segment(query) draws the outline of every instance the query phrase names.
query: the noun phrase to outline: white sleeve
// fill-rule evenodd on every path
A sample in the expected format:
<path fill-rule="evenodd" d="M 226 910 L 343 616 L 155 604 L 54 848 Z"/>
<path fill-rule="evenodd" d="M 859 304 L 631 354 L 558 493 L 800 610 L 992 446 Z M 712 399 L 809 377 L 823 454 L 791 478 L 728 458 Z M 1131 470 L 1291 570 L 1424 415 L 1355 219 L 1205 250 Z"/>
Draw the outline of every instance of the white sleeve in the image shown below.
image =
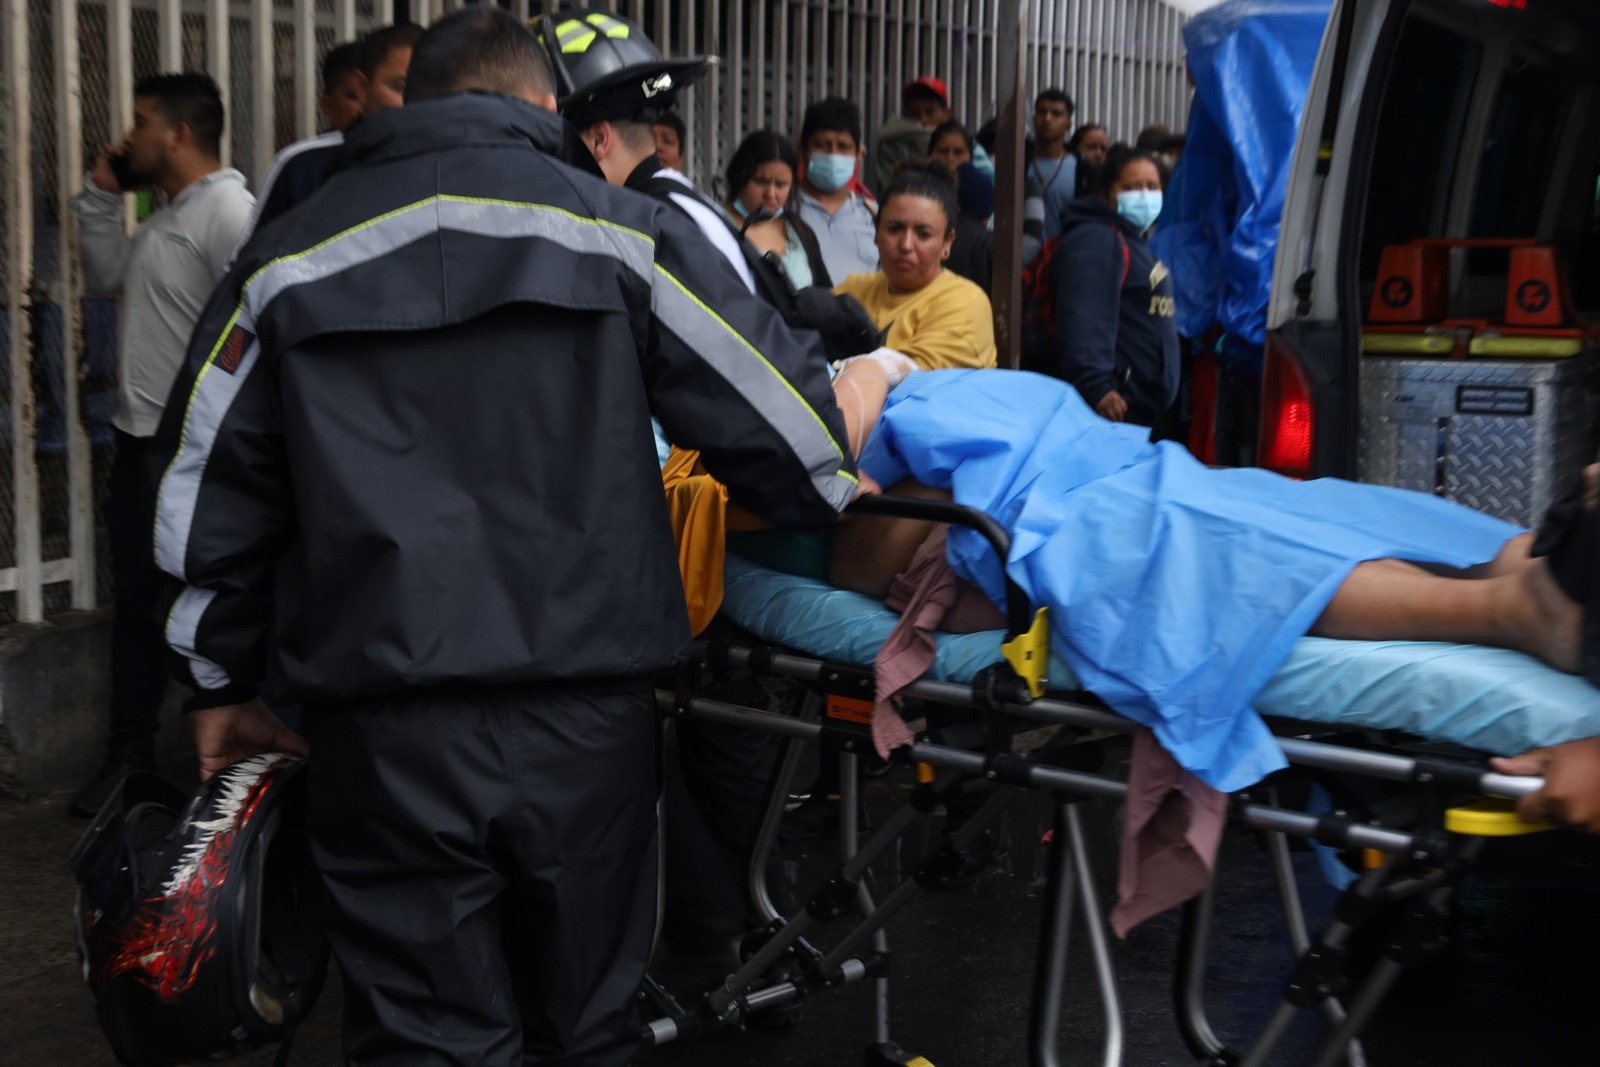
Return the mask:
<path fill-rule="evenodd" d="M 673 201 L 689 215 L 703 234 L 721 253 L 738 274 L 750 293 L 756 294 L 755 279 L 740 247 L 736 236 L 725 221 L 697 197 L 688 193 L 671 193 Z"/>

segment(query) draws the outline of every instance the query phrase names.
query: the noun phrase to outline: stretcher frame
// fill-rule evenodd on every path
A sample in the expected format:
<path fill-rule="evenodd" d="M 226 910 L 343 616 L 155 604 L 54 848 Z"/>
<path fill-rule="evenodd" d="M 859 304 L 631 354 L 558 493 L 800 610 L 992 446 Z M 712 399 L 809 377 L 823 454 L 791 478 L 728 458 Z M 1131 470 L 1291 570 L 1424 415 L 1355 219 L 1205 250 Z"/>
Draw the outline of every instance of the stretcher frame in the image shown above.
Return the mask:
<path fill-rule="evenodd" d="M 641 999 L 661 1012 L 640 1031 L 646 1047 L 744 1023 L 755 1013 L 868 979 L 873 982 L 873 1034 L 863 1056 L 866 1064 L 929 1065 L 897 1045 L 890 1034 L 887 922 L 923 890 L 916 876 L 905 879 L 879 903 L 870 889 L 870 866 L 909 829 L 970 783 L 986 783 L 993 793 L 949 840 L 959 849 L 972 843 L 1025 789 L 1050 792 L 1054 827 L 1030 1010 L 1028 1061 L 1031 1067 L 1054 1067 L 1061 1062 L 1059 1025 L 1072 923 L 1081 916 L 1104 1021 L 1100 1063 L 1114 1067 L 1122 1062 L 1123 1030 L 1115 977 L 1085 831 L 1082 802 L 1125 797 L 1127 783 L 1096 771 L 1104 738 L 1132 734 L 1135 724 L 1107 710 L 1087 694 L 1041 696 L 1044 657 L 1014 654 L 1021 644 L 1042 639 L 1038 613 L 1008 578 L 1006 656 L 967 684 L 919 679 L 902 696 L 979 714 L 975 721 L 920 734 L 891 759 L 917 767 L 918 782 L 909 800 L 860 844 L 857 823 L 860 756 L 872 750 L 869 730 L 851 710 L 873 700 L 872 669 L 739 640 L 698 643 L 688 668 L 656 693 L 658 709 L 669 719 L 683 715 L 762 730 L 781 739 L 781 750 L 749 857 L 746 891 L 767 926 L 747 941 L 744 965 L 687 1009 L 648 980 Z M 1340 741 L 1363 730 L 1301 725 L 1290 729 L 1319 735 L 1277 738 L 1291 769 L 1230 798 L 1229 820 L 1262 832 L 1287 931 L 1292 968 L 1275 1012 L 1247 1049 L 1236 1050 L 1218 1038 L 1207 1017 L 1203 988 L 1217 881 L 1182 908 L 1173 1003 L 1179 1032 L 1197 1062 L 1216 1067 L 1265 1067 L 1300 1010 L 1323 1012 L 1333 1028 L 1318 1050 L 1313 1067 L 1366 1067 L 1359 1036 L 1402 971 L 1443 948 L 1454 889 L 1489 837 L 1534 831 L 1507 812 L 1460 806 L 1461 796 L 1513 800 L 1541 787 L 1540 779 L 1494 774 L 1481 761 L 1353 748 Z M 781 916 L 767 889 L 766 864 L 806 745 L 826 739 L 840 747 L 840 861 L 830 878 L 810 889 L 795 916 Z M 1364 853 L 1368 868 L 1339 898 L 1331 922 L 1312 939 L 1288 855 L 1291 836 Z M 1281 804 L 1278 784 L 1294 772 L 1380 780 L 1396 788 L 1395 799 L 1362 815 L 1302 812 Z M 988 515 L 950 503 L 880 496 L 857 501 L 855 511 L 963 525 L 981 533 L 1003 560 L 1009 556 L 1009 535 Z M 795 716 L 726 702 L 703 694 L 710 678 L 739 671 L 801 683 L 808 696 Z M 1357 931 L 1400 904 L 1407 909 L 1382 958 L 1354 990 L 1345 984 L 1346 952 Z M 826 952 L 813 946 L 806 935 L 853 912 L 858 921 Z M 1030 753 L 1012 751 L 1016 731 L 1059 726 L 1048 742 Z"/>

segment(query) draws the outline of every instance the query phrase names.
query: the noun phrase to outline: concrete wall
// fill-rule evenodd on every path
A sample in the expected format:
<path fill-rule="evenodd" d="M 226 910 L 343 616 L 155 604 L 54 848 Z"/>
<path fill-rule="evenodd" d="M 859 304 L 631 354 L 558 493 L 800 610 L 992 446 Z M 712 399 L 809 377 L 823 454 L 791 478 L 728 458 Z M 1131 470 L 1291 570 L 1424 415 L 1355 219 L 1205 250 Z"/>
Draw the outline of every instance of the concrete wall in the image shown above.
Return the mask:
<path fill-rule="evenodd" d="M 0 629 L 0 796 L 28 796 L 75 788 L 99 766 L 104 755 L 110 687 L 110 612 L 69 612 L 42 624 L 17 624 Z M 158 736 L 158 755 L 168 761 L 193 745 L 177 712 L 174 685 L 162 716 L 163 729 Z"/>

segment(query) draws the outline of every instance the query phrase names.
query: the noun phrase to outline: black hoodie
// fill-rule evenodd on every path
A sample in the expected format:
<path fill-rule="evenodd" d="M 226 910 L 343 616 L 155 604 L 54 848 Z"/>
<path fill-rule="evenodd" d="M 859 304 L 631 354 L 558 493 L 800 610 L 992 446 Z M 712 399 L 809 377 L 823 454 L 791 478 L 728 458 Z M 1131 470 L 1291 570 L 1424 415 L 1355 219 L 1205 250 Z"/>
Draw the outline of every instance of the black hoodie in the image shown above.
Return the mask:
<path fill-rule="evenodd" d="M 1081 197 L 1063 206 L 1061 242 L 1054 259 L 1054 306 L 1059 357 L 1058 376 L 1074 385 L 1092 407 L 1109 392 L 1116 390 L 1129 405 L 1127 421 L 1149 425 L 1172 405 L 1177 393 L 1180 364 L 1172 288 L 1168 272 L 1138 232 L 1100 197 Z"/>

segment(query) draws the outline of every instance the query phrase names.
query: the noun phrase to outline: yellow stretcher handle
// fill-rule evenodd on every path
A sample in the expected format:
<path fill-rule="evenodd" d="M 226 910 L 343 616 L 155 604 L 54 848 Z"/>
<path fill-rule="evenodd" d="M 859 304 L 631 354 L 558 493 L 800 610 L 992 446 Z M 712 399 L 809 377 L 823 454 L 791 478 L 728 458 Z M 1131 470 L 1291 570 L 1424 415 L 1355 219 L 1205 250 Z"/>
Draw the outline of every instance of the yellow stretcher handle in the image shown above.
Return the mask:
<path fill-rule="evenodd" d="M 1047 682 L 1046 673 L 1049 657 L 1047 608 L 1039 607 L 1028 630 L 1005 642 L 1002 646 L 1002 652 L 1006 661 L 1026 684 L 1031 695 L 1036 699 L 1044 696 Z"/>
<path fill-rule="evenodd" d="M 1445 814 L 1445 829 L 1452 833 L 1484 837 L 1508 837 L 1541 832 L 1553 829 L 1552 824 L 1541 822 L 1533 823 L 1525 822 L 1516 815 L 1514 801 L 1496 798 L 1482 798 L 1470 803 L 1448 809 Z"/>

